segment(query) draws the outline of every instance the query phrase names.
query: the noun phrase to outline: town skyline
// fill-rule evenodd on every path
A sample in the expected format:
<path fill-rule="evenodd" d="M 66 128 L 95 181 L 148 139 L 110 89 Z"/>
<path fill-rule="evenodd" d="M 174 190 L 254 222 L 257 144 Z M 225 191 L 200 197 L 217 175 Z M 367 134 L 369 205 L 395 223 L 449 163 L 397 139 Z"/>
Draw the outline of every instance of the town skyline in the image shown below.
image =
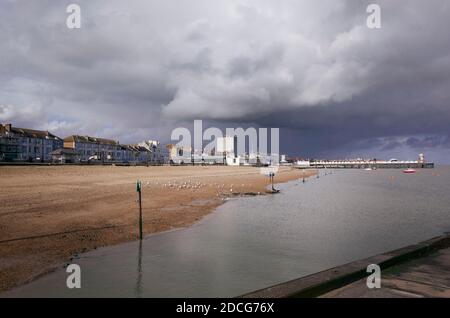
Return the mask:
<path fill-rule="evenodd" d="M 192 146 L 196 143 L 194 134 L 188 144 L 184 143 L 185 136 L 180 139 L 173 139 L 166 143 L 150 138 L 145 139 L 139 142 L 123 143 L 119 140 L 109 139 L 101 136 L 74 134 L 64 137 L 57 136 L 53 134 L 48 130 L 37 130 L 32 128 L 16 127 L 9 123 L 6 124 L 0 123 L 0 132 L 1 136 L 5 137 L 5 132 L 14 130 L 13 134 L 21 133 L 25 136 L 31 134 L 33 138 L 42 139 L 48 139 L 61 141 L 62 145 L 57 146 L 46 154 L 50 157 L 45 161 L 51 161 L 50 152 L 60 150 L 71 148 L 75 149 L 75 146 L 66 147 L 66 142 L 72 142 L 76 140 L 84 140 L 84 142 L 102 145 L 113 145 L 136 153 L 145 152 L 150 154 L 157 149 L 158 157 L 151 160 L 159 164 L 171 162 L 178 164 L 182 162 L 187 165 L 191 162 L 182 160 L 190 157 L 178 156 L 178 152 L 182 149 L 197 156 L 206 155 L 211 155 L 215 156 L 225 145 L 221 146 L 225 139 L 236 138 L 242 142 L 243 153 L 239 155 L 237 147 L 233 146 L 227 151 L 224 147 L 224 151 L 234 153 L 234 156 L 245 155 L 254 156 L 261 153 L 261 141 L 257 141 L 260 137 L 260 132 L 255 130 L 257 140 L 250 141 L 252 133 L 249 129 L 254 129 L 252 126 L 248 129 L 238 128 L 226 128 L 235 131 L 230 135 L 226 133 L 202 141 L 200 150 Z M 286 154 L 281 151 L 277 151 L 278 161 L 282 158 L 291 160 L 359 160 L 372 161 L 380 160 L 388 161 L 387 158 L 379 158 L 367 156 L 354 157 L 326 158 L 311 157 L 298 155 Z M 82 160 L 87 161 L 91 154 L 84 151 L 84 156 L 82 155 Z M 126 162 L 132 162 L 135 155 L 129 153 Z M 147 157 L 143 156 L 139 161 L 143 163 L 147 161 Z M 269 148 L 269 153 L 263 153 L 264 156 L 271 156 L 271 151 Z M 421 153 L 417 155 L 423 159 L 425 154 Z M 153 143 L 155 147 L 153 151 L 150 149 Z M 255 150 L 252 147 L 252 143 L 257 146 Z M 202 130 L 202 139 L 204 135 L 205 130 Z M 399 160 L 394 157 L 388 160 Z M 114 163 L 114 158 L 108 160 Z M 172 156 L 177 158 L 174 162 Z M 413 160 L 413 158 L 406 159 L 402 160 Z M 183 126 L 177 128 L 186 129 Z M 44 137 L 42 133 L 48 133 Z M 222 163 L 215 160 L 214 163 Z M 216 127 L 207 127 L 216 129 Z"/>

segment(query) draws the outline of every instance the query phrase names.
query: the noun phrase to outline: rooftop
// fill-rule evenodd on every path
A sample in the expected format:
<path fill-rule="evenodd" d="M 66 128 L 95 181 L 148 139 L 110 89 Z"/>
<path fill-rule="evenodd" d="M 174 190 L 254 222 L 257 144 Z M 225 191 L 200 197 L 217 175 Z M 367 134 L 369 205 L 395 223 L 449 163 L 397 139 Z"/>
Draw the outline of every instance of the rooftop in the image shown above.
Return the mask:
<path fill-rule="evenodd" d="M 86 136 L 73 135 L 65 138 L 64 139 L 65 142 L 74 142 L 89 143 L 102 144 L 115 145 L 119 146 L 119 142 L 117 141 L 112 140 L 108 139 Z"/>
<path fill-rule="evenodd" d="M 16 135 L 18 135 L 22 137 L 35 138 L 50 139 L 63 140 L 47 131 L 45 131 L 29 129 L 13 127 L 13 126 L 8 124 L 6 125 L 1 124 L 0 127 L 0 134 L 6 134 L 6 132 L 10 132 Z"/>

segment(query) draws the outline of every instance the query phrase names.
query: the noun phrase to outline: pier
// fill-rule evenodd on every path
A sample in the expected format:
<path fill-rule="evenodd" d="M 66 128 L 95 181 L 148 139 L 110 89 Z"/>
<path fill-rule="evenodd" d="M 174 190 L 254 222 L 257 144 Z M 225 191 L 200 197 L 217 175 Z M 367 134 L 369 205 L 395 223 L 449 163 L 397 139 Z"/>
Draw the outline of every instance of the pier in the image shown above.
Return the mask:
<path fill-rule="evenodd" d="M 369 168 L 376 169 L 405 169 L 409 168 L 418 169 L 425 169 L 434 168 L 434 162 L 404 161 L 341 161 L 310 161 L 312 162 L 302 163 L 297 165 L 296 168 L 308 168 L 323 169 L 327 168 L 332 169 L 365 169 Z"/>

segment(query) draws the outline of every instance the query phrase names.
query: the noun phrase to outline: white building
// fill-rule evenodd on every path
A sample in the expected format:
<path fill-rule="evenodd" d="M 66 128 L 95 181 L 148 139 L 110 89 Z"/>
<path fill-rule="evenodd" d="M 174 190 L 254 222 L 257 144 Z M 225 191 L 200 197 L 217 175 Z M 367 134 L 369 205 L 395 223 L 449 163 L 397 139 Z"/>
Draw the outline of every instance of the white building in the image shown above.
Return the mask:
<path fill-rule="evenodd" d="M 216 154 L 219 155 L 223 155 L 227 157 L 236 157 L 238 156 L 237 151 L 237 137 L 235 136 L 233 137 L 227 136 L 223 137 L 218 137 L 216 141 Z"/>
<path fill-rule="evenodd" d="M 169 144 L 165 146 L 167 150 L 168 158 L 167 162 L 170 164 L 190 164 L 192 160 L 191 159 L 191 150 L 189 149 L 184 149 L 173 144 Z"/>
<path fill-rule="evenodd" d="M 271 154 L 261 153 L 253 149 L 249 149 L 249 152 L 239 153 L 238 146 L 238 137 L 236 136 L 231 137 L 229 136 L 217 138 L 216 149 L 216 155 L 222 154 L 226 157 L 226 161 L 227 165 L 279 165 L 279 154 Z"/>

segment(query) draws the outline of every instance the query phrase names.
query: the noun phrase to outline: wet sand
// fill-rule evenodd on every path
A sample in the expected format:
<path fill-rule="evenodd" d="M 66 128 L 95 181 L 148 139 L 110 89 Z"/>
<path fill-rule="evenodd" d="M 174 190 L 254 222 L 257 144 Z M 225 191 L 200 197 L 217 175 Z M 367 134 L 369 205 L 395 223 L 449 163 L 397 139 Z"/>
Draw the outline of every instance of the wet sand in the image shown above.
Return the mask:
<path fill-rule="evenodd" d="M 248 193 L 265 194 L 269 178 L 260 174 L 260 169 L 251 167 L 224 167 L 220 166 L 200 167 L 127 167 L 105 166 L 53 166 L 49 167 L 31 166 L 18 167 L 0 167 L 0 292 L 28 282 L 51 271 L 77 254 L 101 247 L 138 239 L 138 210 L 135 180 L 142 180 L 143 190 L 142 195 L 143 205 L 144 233 L 149 234 L 187 226 L 194 223 L 212 211 L 229 197 Z M 276 184 L 303 177 L 302 171 L 283 166 L 275 177 Z M 309 170 L 308 175 L 314 174 Z"/>

